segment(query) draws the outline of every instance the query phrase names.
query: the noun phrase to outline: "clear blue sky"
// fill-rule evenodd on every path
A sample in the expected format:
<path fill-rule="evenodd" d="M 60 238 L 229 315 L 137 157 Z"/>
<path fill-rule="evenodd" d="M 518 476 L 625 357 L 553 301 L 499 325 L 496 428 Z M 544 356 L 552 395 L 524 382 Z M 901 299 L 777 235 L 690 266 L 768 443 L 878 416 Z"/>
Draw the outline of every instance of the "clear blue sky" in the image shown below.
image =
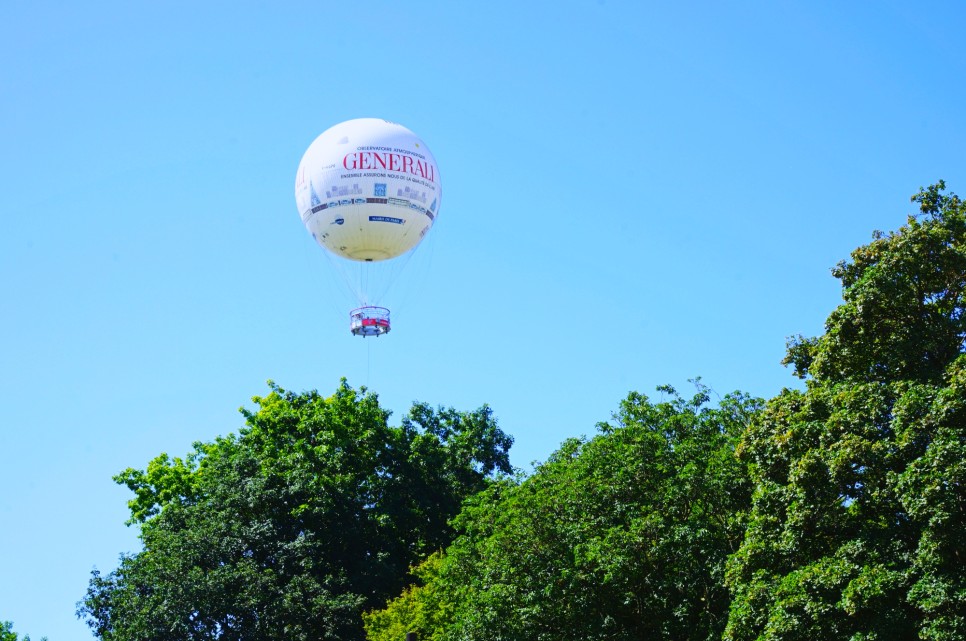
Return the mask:
<path fill-rule="evenodd" d="M 669 383 L 687 392 L 695 375 L 721 394 L 738 389 L 766 397 L 798 382 L 779 364 L 787 335 L 819 333 L 841 294 L 828 269 L 880 229 L 895 229 L 913 209 L 908 196 L 940 178 L 965 193 L 966 11 L 961 2 L 483 2 L 266 2 L 78 3 L 11 0 L 0 4 L 0 272 L 4 281 L 0 322 L 0 620 L 12 620 L 17 631 L 57 641 L 91 638 L 73 613 L 93 567 L 110 572 L 119 553 L 138 550 L 136 531 L 125 527 L 127 493 L 110 476 L 164 452 L 177 455 L 243 424 L 236 410 L 273 379 L 287 389 L 333 391 L 342 377 L 375 390 L 397 420 L 414 399 L 469 410 L 488 402 L 516 442 L 512 459 L 519 468 L 546 457 L 566 437 L 591 433 L 627 392 Z M 292 197 L 295 171 L 304 150 L 326 127 L 355 117 L 381 117 L 404 124 L 428 142 L 440 166 L 444 195 L 439 221 L 407 272 L 407 296 L 389 336 L 373 341 L 351 337 L 336 274 L 302 226 Z"/>

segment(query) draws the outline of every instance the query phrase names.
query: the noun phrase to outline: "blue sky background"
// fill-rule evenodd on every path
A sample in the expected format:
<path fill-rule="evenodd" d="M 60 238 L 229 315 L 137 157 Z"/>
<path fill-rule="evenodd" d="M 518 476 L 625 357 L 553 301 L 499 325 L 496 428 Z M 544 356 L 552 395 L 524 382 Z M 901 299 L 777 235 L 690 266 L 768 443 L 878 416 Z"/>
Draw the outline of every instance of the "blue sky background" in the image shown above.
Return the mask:
<path fill-rule="evenodd" d="M 819 333 L 841 293 L 828 269 L 880 229 L 895 229 L 914 208 L 907 200 L 918 188 L 944 178 L 952 190 L 964 193 L 965 6 L 958 2 L 643 2 L 599 1 L 448 3 L 257 2 L 77 3 L 12 0 L 0 4 L 0 275 L 0 394 L 0 620 L 13 620 L 15 630 L 55 641 L 91 638 L 73 614 L 93 568 L 113 570 L 119 553 L 138 550 L 136 531 L 125 527 L 127 493 L 110 476 L 166 451 L 173 456 L 243 425 L 237 410 L 271 378 L 287 389 L 333 392 L 342 376 L 376 391 L 398 420 L 414 399 L 469 410 L 488 402 L 515 441 L 513 463 L 526 469 L 570 436 L 592 433 L 630 389 L 649 393 L 666 382 L 687 393 L 695 375 L 721 394 L 737 389 L 767 397 L 798 383 L 780 364 L 787 335 Z M 301 225 L 293 198 L 294 172 L 309 143 L 328 126 L 355 117 L 381 117 L 404 124 L 425 140 L 439 162 L 444 192 L 440 219 L 402 278 L 406 305 L 394 310 L 394 331 L 378 341 L 350 337 L 338 275 Z"/>

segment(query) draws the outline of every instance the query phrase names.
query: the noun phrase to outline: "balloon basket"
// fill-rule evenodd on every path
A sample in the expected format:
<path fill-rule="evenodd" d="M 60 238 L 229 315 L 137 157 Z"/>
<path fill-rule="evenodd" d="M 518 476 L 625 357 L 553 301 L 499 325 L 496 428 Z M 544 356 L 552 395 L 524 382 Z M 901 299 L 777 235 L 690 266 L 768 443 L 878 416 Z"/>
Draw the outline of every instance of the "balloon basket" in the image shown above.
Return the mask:
<path fill-rule="evenodd" d="M 353 335 L 362 337 L 379 336 L 390 332 L 390 310 L 382 307 L 367 306 L 350 311 L 350 330 Z"/>

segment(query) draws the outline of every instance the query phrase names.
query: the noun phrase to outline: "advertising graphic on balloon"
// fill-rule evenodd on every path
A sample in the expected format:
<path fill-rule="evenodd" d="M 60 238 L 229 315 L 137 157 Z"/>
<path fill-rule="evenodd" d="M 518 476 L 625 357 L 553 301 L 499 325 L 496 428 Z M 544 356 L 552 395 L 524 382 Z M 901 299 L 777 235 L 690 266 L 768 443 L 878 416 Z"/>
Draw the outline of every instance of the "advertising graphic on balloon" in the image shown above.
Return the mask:
<path fill-rule="evenodd" d="M 308 147 L 298 168 L 295 185 L 295 199 L 302 222 L 313 237 L 324 249 L 340 259 L 365 263 L 373 263 L 395 259 L 414 249 L 430 230 L 438 214 L 441 201 L 440 177 L 435 159 L 425 143 L 406 127 L 385 120 L 366 118 L 343 122 L 325 131 Z M 360 293 L 361 307 L 350 314 L 351 333 L 362 336 L 378 336 L 389 331 L 389 310 L 369 305 L 365 293 Z"/>

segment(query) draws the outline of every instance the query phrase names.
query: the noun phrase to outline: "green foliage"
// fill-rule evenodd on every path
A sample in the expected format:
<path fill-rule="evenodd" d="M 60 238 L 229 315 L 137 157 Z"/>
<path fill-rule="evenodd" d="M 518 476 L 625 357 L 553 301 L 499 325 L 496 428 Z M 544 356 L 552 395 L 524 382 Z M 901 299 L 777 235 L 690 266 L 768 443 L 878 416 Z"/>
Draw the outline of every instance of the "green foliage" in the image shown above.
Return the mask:
<path fill-rule="evenodd" d="M 0 621 L 0 641 L 17 641 L 21 638 L 12 630 L 13 622 L 6 621 Z M 25 635 L 20 641 L 30 641 L 30 635 Z M 47 641 L 47 637 L 43 637 L 40 641 Z"/>
<path fill-rule="evenodd" d="M 369 639 L 389 641 L 408 630 L 420 632 L 420 639 L 454 640 L 665 639 L 713 639 L 721 635 L 729 600 L 723 582 L 725 559 L 740 544 L 743 528 L 741 508 L 750 502 L 751 485 L 734 454 L 735 442 L 760 403 L 740 395 L 725 397 L 717 408 L 707 407 L 707 391 L 701 387 L 694 399 L 684 400 L 670 388 L 661 388 L 671 399 L 657 404 L 638 394 L 628 395 L 612 423 L 599 425 L 601 434 L 589 441 L 570 439 L 527 479 L 498 482 L 469 501 L 455 522 L 461 533 L 438 565 L 430 566 L 423 585 L 411 588 L 385 610 L 367 616 Z"/>
<path fill-rule="evenodd" d="M 399 427 L 391 427 L 374 394 L 342 385 L 330 399 L 272 388 L 238 435 L 199 444 L 185 459 L 160 455 L 143 470 L 127 469 L 115 478 L 133 491 L 130 522 L 140 526 L 144 548 L 106 577 L 95 572 L 80 610 L 99 638 L 112 641 L 167 639 L 362 639 L 364 630 L 370 641 L 397 641 L 413 630 L 424 641 L 522 641 L 666 639 L 693 641 L 957 640 L 966 638 L 966 308 L 966 205 L 940 182 L 912 197 L 921 212 L 895 233 L 878 233 L 832 271 L 843 282 L 843 304 L 831 313 L 822 336 L 790 339 L 785 360 L 805 382 L 805 390 L 785 390 L 766 404 L 736 393 L 711 406 L 705 387 L 689 400 L 665 386 L 661 403 L 632 392 L 594 439 L 570 439 L 531 475 L 508 478 L 510 438 L 498 429 L 489 407 L 466 413 L 416 403 Z M 17 641 L 7 623 L 0 641 Z"/>
<path fill-rule="evenodd" d="M 436 552 L 412 570 L 419 583 L 406 588 L 401 595 L 389 603 L 385 609 L 368 612 L 364 616 L 364 620 L 367 639 L 371 641 L 398 641 L 405 638 L 407 633 L 414 631 L 419 639 L 440 639 L 452 621 L 453 606 L 439 576 L 443 558 L 442 553 Z"/>
<path fill-rule="evenodd" d="M 873 242 L 853 251 L 851 261 L 842 261 L 832 272 L 842 282 L 844 303 L 832 312 L 826 323 L 826 334 L 816 339 L 796 339 L 791 342 L 786 362 L 793 364 L 798 375 L 833 381 L 894 381 L 899 380 L 940 381 L 947 365 L 960 354 L 966 332 L 966 214 L 964 203 L 954 194 L 944 194 L 945 184 L 941 181 L 911 198 L 920 206 L 920 217 L 910 216 L 905 227 L 891 234 L 875 233 Z"/>
<path fill-rule="evenodd" d="M 449 543 L 454 533 L 447 521 L 456 514 L 463 499 L 485 488 L 494 473 L 509 473 L 508 449 L 513 441 L 498 428 L 489 407 L 468 413 L 416 404 L 400 427 L 391 427 L 374 394 L 353 390 L 344 381 L 334 395 L 325 399 L 316 392 L 294 394 L 272 384 L 269 396 L 254 398 L 258 411 L 243 411 L 247 424 L 238 434 L 197 445 L 185 460 L 160 455 L 143 471 L 128 469 L 115 478 L 135 493 L 130 505 L 132 522 L 140 524 L 143 551 L 122 557 L 119 568 L 105 576 L 95 571 L 79 611 L 99 638 L 114 641 L 165 639 L 277 640 L 363 639 L 361 612 L 383 603 L 405 585 L 410 564 Z"/>
<path fill-rule="evenodd" d="M 914 196 L 923 214 L 893 234 L 880 234 L 833 270 L 844 286 L 844 303 L 829 316 L 823 337 L 791 341 L 786 359 L 807 382 L 807 391 L 785 391 L 771 401 L 746 433 L 738 454 L 750 464 L 756 489 L 745 541 L 729 564 L 728 580 L 734 591 L 726 640 L 901 640 L 917 638 L 941 640 L 966 639 L 966 567 L 962 534 L 966 527 L 966 358 L 963 354 L 966 272 L 966 207 L 955 195 L 944 195 L 942 182 Z"/>

